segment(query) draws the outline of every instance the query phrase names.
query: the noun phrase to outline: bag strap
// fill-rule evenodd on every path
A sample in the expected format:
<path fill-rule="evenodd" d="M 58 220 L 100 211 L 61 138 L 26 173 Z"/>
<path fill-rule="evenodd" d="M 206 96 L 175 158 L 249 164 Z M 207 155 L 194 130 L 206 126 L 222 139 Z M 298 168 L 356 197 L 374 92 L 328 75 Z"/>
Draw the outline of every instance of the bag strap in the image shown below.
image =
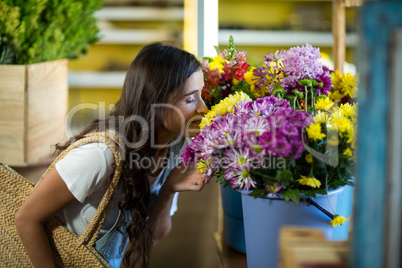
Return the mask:
<path fill-rule="evenodd" d="M 80 237 L 80 244 L 93 246 L 95 243 L 103 223 L 106 217 L 107 210 L 113 195 L 117 188 L 120 178 L 122 165 L 119 148 L 123 144 L 118 136 L 109 132 L 98 132 L 94 133 L 88 134 L 81 139 L 73 143 L 60 153 L 60 154 L 53 162 L 40 179 L 38 185 L 46 175 L 55 165 L 61 159 L 70 151 L 86 144 L 95 142 L 104 143 L 110 148 L 113 154 L 115 166 L 113 177 L 93 217 L 84 230 Z"/>

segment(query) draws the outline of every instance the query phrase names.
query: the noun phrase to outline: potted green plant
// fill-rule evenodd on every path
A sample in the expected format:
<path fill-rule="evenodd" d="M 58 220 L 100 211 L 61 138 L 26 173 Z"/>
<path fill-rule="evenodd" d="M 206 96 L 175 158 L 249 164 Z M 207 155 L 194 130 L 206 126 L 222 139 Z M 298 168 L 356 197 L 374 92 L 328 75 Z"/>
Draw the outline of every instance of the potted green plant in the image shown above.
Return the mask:
<path fill-rule="evenodd" d="M 85 53 L 87 48 L 98 40 L 99 31 L 93 13 L 101 7 L 103 1 L 93 0 L 80 1 L 76 0 L 65 0 L 61 1 L 51 0 L 5 0 L 0 2 L 0 162 L 16 166 L 23 166 L 36 163 L 49 156 L 50 152 L 50 145 L 60 141 L 64 134 L 64 121 L 67 109 L 68 85 L 67 81 L 68 71 L 68 59 L 75 58 Z"/>

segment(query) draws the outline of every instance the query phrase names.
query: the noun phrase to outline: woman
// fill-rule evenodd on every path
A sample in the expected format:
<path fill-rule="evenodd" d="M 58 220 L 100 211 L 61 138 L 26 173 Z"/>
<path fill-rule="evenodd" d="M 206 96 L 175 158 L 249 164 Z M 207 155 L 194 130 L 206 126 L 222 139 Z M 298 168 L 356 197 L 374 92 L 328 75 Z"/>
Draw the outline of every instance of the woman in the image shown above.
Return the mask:
<path fill-rule="evenodd" d="M 107 119 L 95 121 L 74 139 L 80 139 L 87 133 L 101 131 L 109 131 L 120 136 L 124 142 L 124 153 L 121 160 L 123 167 L 119 186 L 114 196 L 95 246 L 99 253 L 114 267 L 119 267 L 122 260 L 126 267 L 137 265 L 144 267 L 149 266 L 150 248 L 169 233 L 171 226 L 171 213 L 175 211 L 176 193 L 182 191 L 200 191 L 205 185 L 205 178 L 193 167 L 185 169 L 181 163 L 175 166 L 174 159 L 178 159 L 183 134 L 196 134 L 202 114 L 208 110 L 201 97 L 201 91 L 204 85 L 203 75 L 200 64 L 194 55 L 175 47 L 158 43 L 154 43 L 146 46 L 140 51 L 128 70 L 121 97 Z M 16 214 L 15 221 L 17 230 L 28 255 L 35 267 L 55 267 L 49 243 L 42 224 L 51 216 L 58 215 L 71 231 L 80 235 L 93 215 L 104 193 L 113 170 L 113 154 L 104 144 L 92 143 L 70 151 L 41 181 Z M 59 150 L 65 149 L 71 142 L 55 146 Z"/>

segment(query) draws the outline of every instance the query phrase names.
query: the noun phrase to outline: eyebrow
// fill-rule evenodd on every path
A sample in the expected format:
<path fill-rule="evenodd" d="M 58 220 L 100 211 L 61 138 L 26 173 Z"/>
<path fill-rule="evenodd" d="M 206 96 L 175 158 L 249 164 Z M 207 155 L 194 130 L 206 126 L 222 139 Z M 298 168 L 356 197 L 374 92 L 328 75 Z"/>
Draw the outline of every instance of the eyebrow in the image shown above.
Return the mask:
<path fill-rule="evenodd" d="M 199 91 L 200 90 L 194 90 L 190 92 L 184 95 L 184 96 L 188 96 L 193 94 Z"/>

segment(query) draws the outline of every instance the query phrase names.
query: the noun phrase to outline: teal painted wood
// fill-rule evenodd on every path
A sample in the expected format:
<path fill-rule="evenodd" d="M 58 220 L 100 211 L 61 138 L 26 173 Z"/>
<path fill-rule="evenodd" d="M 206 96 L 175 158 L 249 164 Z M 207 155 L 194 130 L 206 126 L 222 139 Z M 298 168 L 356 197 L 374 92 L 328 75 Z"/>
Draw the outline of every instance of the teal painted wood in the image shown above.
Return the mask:
<path fill-rule="evenodd" d="M 388 93 L 390 72 L 388 59 L 392 56 L 389 52 L 392 30 L 398 26 L 402 25 L 402 2 L 388 1 L 365 3 L 360 9 L 360 25 L 358 53 L 359 58 L 358 70 L 360 74 L 359 97 L 359 115 L 357 149 L 358 160 L 356 174 L 357 180 L 354 213 L 354 225 L 352 237 L 352 267 L 359 268 L 380 268 L 384 267 L 385 219 L 387 186 L 387 148 L 388 126 L 387 127 L 389 97 Z"/>

